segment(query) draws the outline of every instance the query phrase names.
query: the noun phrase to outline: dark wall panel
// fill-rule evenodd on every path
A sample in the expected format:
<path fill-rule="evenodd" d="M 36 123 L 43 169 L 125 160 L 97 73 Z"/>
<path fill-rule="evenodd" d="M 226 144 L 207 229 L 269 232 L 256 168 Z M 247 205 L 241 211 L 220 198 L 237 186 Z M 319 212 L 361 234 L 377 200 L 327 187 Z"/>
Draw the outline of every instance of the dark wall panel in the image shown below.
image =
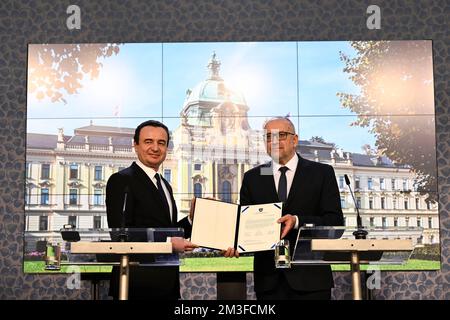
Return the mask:
<path fill-rule="evenodd" d="M 26 104 L 27 44 L 32 43 L 123 42 L 230 41 L 329 40 L 432 39 L 434 52 L 437 151 L 442 257 L 442 271 L 424 272 L 382 272 L 382 289 L 375 291 L 375 299 L 450 299 L 449 281 L 450 277 L 450 205 L 448 196 L 450 189 L 450 140 L 449 99 L 450 31 L 449 27 L 450 5 L 447 1 L 376 1 L 381 9 L 381 30 L 369 30 L 366 26 L 366 10 L 372 1 L 271 1 L 267 0 L 255 1 L 174 1 L 105 1 L 75 1 L 81 9 L 81 30 L 68 30 L 66 26 L 66 10 L 71 1 L 0 1 L 0 293 L 0 299 L 90 299 L 89 283 L 83 283 L 80 290 L 68 290 L 65 285 L 67 277 L 61 276 L 24 275 L 22 271 L 22 232 L 24 228 L 24 200 Z M 182 275 L 185 291 L 181 294 L 186 298 L 215 298 L 215 277 L 211 275 Z M 334 275 L 336 280 L 335 298 L 351 298 L 350 276 L 344 273 Z M 249 276 L 249 288 L 252 281 Z"/>

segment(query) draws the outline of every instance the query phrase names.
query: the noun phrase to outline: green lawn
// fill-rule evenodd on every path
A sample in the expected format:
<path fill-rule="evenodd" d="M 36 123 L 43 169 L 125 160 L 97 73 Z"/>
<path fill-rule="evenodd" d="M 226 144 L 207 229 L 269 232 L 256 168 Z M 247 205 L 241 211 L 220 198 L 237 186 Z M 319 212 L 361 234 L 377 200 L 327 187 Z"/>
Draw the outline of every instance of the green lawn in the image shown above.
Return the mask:
<path fill-rule="evenodd" d="M 425 270 L 440 270 L 440 261 L 420 260 L 410 259 L 406 264 L 402 265 L 370 265 L 370 269 L 376 268 L 383 271 L 402 271 Z M 332 271 L 350 271 L 350 265 L 332 265 Z M 361 265 L 361 270 L 367 270 L 369 265 Z"/>
<path fill-rule="evenodd" d="M 184 258 L 180 267 L 180 272 L 207 272 L 230 271 L 236 271 L 251 272 L 253 269 L 253 257 L 228 258 L 218 257 L 214 257 L 210 258 Z M 24 273 L 67 273 L 68 266 L 62 266 L 60 270 L 55 271 L 51 270 L 45 270 L 45 262 L 36 261 L 26 261 L 24 269 Z M 79 266 L 81 272 L 110 272 L 112 267 L 108 266 Z M 71 274 L 73 271 L 70 271 Z"/>
<path fill-rule="evenodd" d="M 24 273 L 73 273 L 74 270 L 68 272 L 67 269 L 70 266 L 62 265 L 60 270 L 45 270 L 45 262 L 41 261 L 26 261 L 24 267 Z M 112 268 L 111 266 L 79 266 L 81 273 L 92 273 L 111 272 Z"/>
<path fill-rule="evenodd" d="M 206 272 L 229 271 L 238 271 L 253 272 L 253 257 L 242 257 L 238 259 L 232 258 L 234 259 L 218 257 L 215 258 L 190 258 L 184 259 L 185 263 L 180 267 L 180 271 L 185 272 Z M 420 270 L 440 270 L 440 261 L 417 260 L 411 259 L 404 265 L 370 265 L 370 269 L 376 267 L 383 271 L 397 271 Z M 350 271 L 350 265 L 332 265 L 332 271 Z M 368 265 L 361 265 L 361 270 L 367 270 Z"/>
<path fill-rule="evenodd" d="M 180 272 L 207 272 L 230 271 L 236 271 L 253 272 L 253 257 L 228 258 L 220 257 L 205 258 L 185 258 L 183 263 L 180 267 Z"/>
<path fill-rule="evenodd" d="M 213 257 L 209 258 L 184 258 L 180 267 L 180 272 L 208 272 L 231 271 L 253 272 L 253 257 L 228 258 L 220 257 Z M 389 270 L 394 271 L 421 270 L 439 270 L 440 266 L 440 261 L 417 260 L 411 259 L 404 265 L 370 265 L 371 268 L 376 267 L 383 271 Z M 24 273 L 67 273 L 68 266 L 63 265 L 59 271 L 44 270 L 45 264 L 39 261 L 35 262 L 27 261 L 24 268 Z M 81 272 L 89 272 L 93 273 L 104 272 L 110 272 L 112 267 L 108 266 L 79 266 Z M 332 271 L 350 271 L 350 266 L 348 265 L 332 265 Z M 369 265 L 362 265 L 360 270 L 366 270 Z"/>

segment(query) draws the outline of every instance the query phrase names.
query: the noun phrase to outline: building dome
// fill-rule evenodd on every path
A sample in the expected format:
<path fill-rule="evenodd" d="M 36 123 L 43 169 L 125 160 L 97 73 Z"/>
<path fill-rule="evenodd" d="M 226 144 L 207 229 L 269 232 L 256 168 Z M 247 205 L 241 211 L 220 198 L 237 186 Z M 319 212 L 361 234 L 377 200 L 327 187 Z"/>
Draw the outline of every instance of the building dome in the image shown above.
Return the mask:
<path fill-rule="evenodd" d="M 197 84 L 192 90 L 188 90 L 185 102 L 186 107 L 190 105 L 199 103 L 200 102 L 204 102 L 221 103 L 226 100 L 232 103 L 242 105 L 247 105 L 244 96 L 239 92 L 237 92 L 227 87 L 225 83 L 222 79 L 208 79 Z"/>
<path fill-rule="evenodd" d="M 249 110 L 243 94 L 228 87 L 223 79 L 220 77 L 219 72 L 221 63 L 217 58 L 214 52 L 207 66 L 209 74 L 207 79 L 199 83 L 192 89 L 187 89 L 186 96 L 181 113 L 181 117 L 198 118 L 210 117 L 209 116 L 211 109 L 226 101 L 227 102 L 239 106 L 245 110 Z"/>

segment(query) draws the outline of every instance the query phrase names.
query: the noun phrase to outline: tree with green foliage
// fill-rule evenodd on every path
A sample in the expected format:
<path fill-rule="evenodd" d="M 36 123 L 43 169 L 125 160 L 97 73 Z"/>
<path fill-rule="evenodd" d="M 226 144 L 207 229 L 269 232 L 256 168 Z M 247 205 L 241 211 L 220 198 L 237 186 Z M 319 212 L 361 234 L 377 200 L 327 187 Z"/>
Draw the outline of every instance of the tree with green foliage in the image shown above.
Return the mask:
<path fill-rule="evenodd" d="M 82 81 L 85 75 L 89 75 L 92 80 L 98 78 L 102 64 L 98 59 L 109 57 L 114 54 L 119 54 L 119 44 L 45 44 L 43 45 L 30 45 L 28 56 L 28 92 L 35 95 L 40 100 L 48 97 L 51 102 L 60 102 L 67 103 L 64 98 L 65 94 L 76 94 L 82 87 Z"/>
<path fill-rule="evenodd" d="M 367 128 L 376 138 L 375 145 L 379 155 L 384 155 L 399 164 L 411 165 L 411 170 L 418 175 L 417 187 L 420 192 L 429 194 L 428 200 L 435 200 L 437 188 L 436 181 L 436 161 L 435 138 L 433 73 L 431 41 L 352 41 L 351 45 L 357 53 L 352 57 L 340 51 L 340 59 L 345 64 L 344 71 L 360 90 L 359 94 L 338 93 L 342 107 L 349 109 L 357 114 L 357 120 L 351 124 Z"/>

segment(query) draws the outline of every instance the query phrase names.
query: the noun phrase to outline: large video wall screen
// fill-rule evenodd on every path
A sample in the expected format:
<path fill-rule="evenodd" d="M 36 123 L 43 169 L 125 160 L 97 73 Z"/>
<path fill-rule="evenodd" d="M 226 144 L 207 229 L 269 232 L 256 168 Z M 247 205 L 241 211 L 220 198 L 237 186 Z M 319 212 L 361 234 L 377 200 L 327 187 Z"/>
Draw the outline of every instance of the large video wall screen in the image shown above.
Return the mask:
<path fill-rule="evenodd" d="M 410 238 L 418 246 L 405 269 L 439 269 L 440 262 L 435 137 L 435 114 L 431 41 L 332 41 L 326 42 L 242 42 L 208 43 L 44 44 L 30 44 L 28 50 L 27 136 L 25 197 L 26 233 L 30 240 L 25 247 L 25 272 L 44 272 L 45 244 L 54 231 L 69 223 L 79 228 L 106 228 L 105 186 L 110 175 L 130 165 L 136 157 L 132 147 L 132 137 L 136 126 L 145 120 L 156 119 L 166 124 L 171 132 L 171 141 L 167 158 L 160 171 L 172 185 L 180 219 L 188 214 L 192 197 L 213 197 L 238 204 L 240 184 L 245 171 L 270 159 L 266 154 L 262 128 L 265 121 L 273 117 L 288 117 L 294 124 L 300 140 L 297 150 L 302 157 L 332 165 L 336 173 L 346 225 L 356 226 L 355 206 L 344 180 L 344 173 L 349 176 L 355 191 L 356 204 L 360 209 L 364 226 L 392 231 L 376 235 L 385 238 Z M 223 259 L 213 252 L 202 251 L 182 266 L 182 271 L 252 271 L 252 258 Z"/>

